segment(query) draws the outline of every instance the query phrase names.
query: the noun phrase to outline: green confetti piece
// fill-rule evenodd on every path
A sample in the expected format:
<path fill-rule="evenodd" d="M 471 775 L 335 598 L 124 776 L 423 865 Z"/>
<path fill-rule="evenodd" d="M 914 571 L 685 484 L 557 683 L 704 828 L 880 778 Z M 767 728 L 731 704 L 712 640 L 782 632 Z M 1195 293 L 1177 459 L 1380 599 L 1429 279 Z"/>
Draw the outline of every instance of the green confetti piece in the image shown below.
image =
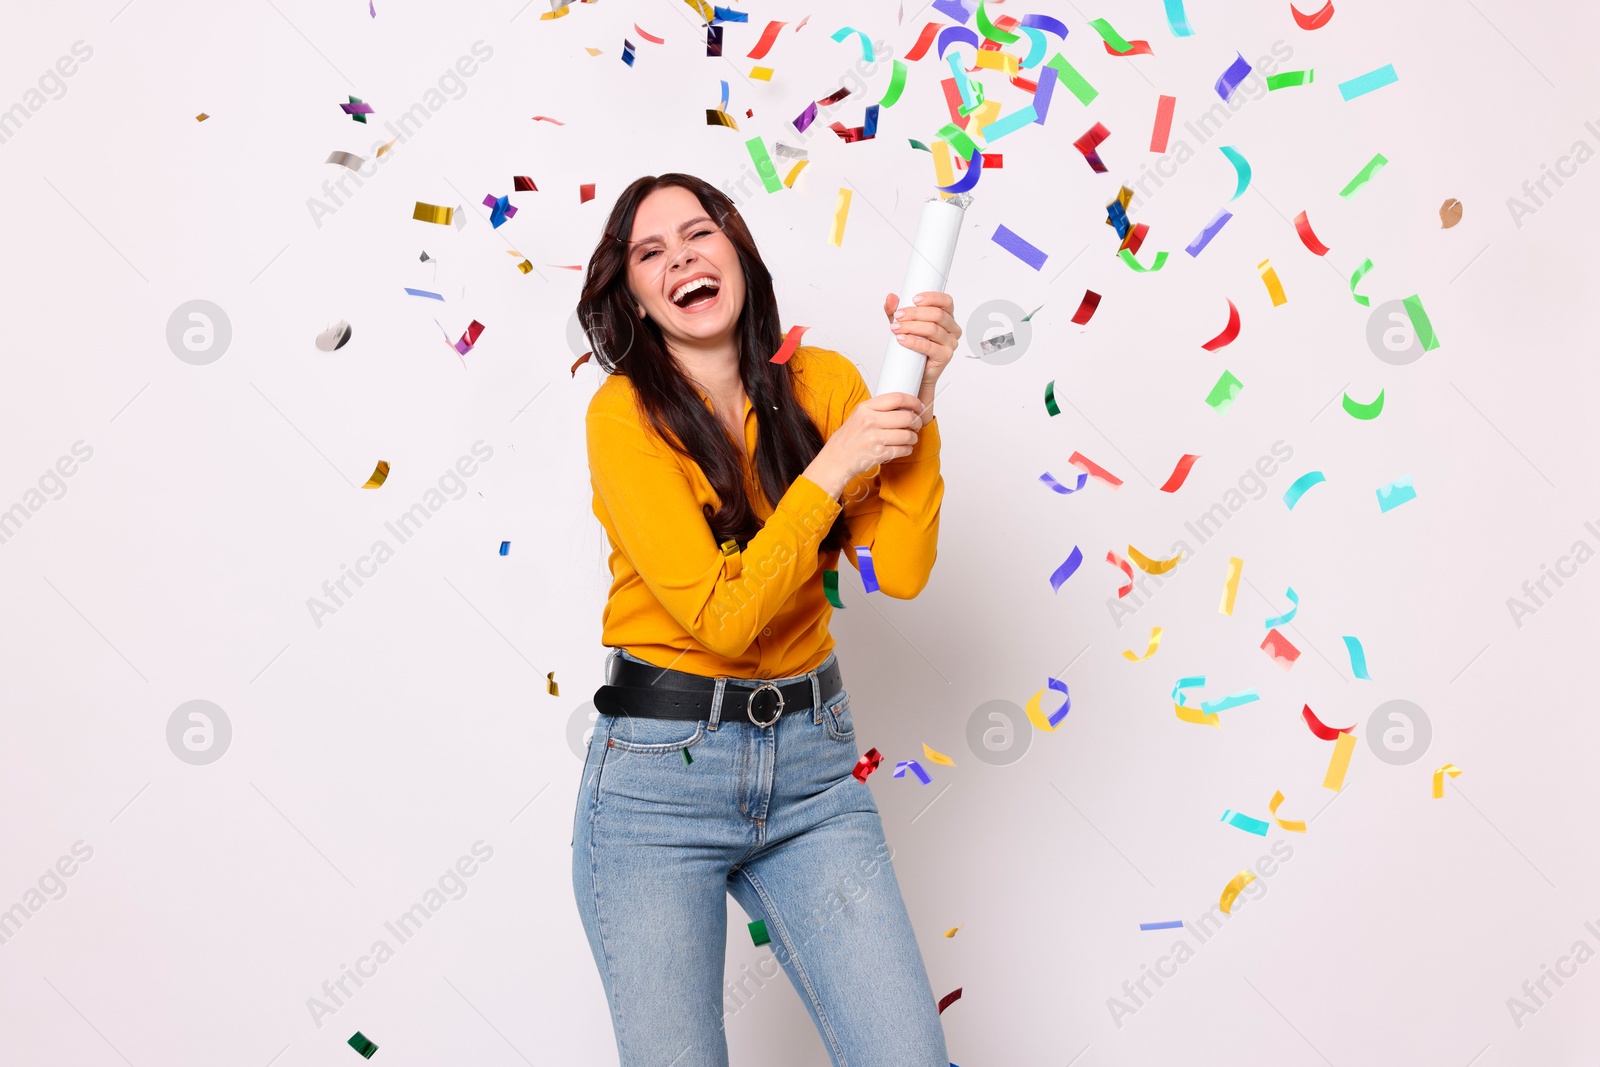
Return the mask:
<path fill-rule="evenodd" d="M 1385 391 L 1382 389 L 1375 400 L 1364 404 L 1354 401 L 1349 397 L 1348 392 L 1344 393 L 1342 400 L 1342 407 L 1350 415 L 1358 420 L 1369 421 L 1376 418 L 1383 411 L 1385 399 Z"/>
<path fill-rule="evenodd" d="M 1285 88 L 1312 84 L 1314 80 L 1314 69 L 1287 71 L 1267 76 L 1267 87 L 1269 92 Z"/>
<path fill-rule="evenodd" d="M 1059 415 L 1060 411 L 1054 395 L 1054 379 L 1046 384 L 1044 397 L 1046 409 L 1050 416 L 1054 417 Z"/>
<path fill-rule="evenodd" d="M 1338 194 L 1343 198 L 1347 198 L 1368 182 L 1381 169 L 1387 164 L 1388 160 L 1379 152 L 1360 171 Z"/>
<path fill-rule="evenodd" d="M 770 943 L 770 938 L 767 931 L 764 920 L 758 920 L 749 923 L 748 928 L 752 937 L 753 944 L 758 946 Z"/>
<path fill-rule="evenodd" d="M 1061 83 L 1086 107 L 1099 95 L 1097 90 L 1058 52 L 1045 64 L 1056 69 Z"/>
<path fill-rule="evenodd" d="M 347 1043 L 365 1058 L 370 1059 L 377 1050 L 378 1046 L 365 1037 L 361 1032 L 357 1031 L 353 1036 L 349 1038 Z"/>
<path fill-rule="evenodd" d="M 1225 370 L 1204 401 L 1221 415 L 1230 408 L 1242 389 L 1242 382 L 1229 371 Z"/>
<path fill-rule="evenodd" d="M 1124 248 L 1119 250 L 1119 256 L 1131 269 L 1141 273 L 1158 271 L 1163 268 L 1168 256 L 1168 252 L 1164 250 L 1157 253 L 1151 266 L 1147 268 L 1139 264 L 1130 249 Z"/>
<path fill-rule="evenodd" d="M 1363 306 L 1370 306 L 1370 298 L 1356 292 L 1356 288 L 1365 275 L 1373 269 L 1374 265 L 1370 258 L 1363 261 L 1350 278 L 1350 291 L 1355 301 Z"/>
<path fill-rule="evenodd" d="M 940 139 L 944 140 L 953 147 L 964 160 L 970 161 L 972 157 L 978 150 L 976 145 L 966 133 L 958 126 L 952 123 L 941 128 L 936 135 Z"/>
<path fill-rule="evenodd" d="M 1030 321 L 1033 315 L 1037 313 L 1045 305 L 1040 305 L 1027 315 L 1020 321 L 1026 322 Z"/>
<path fill-rule="evenodd" d="M 845 605 L 841 601 L 838 590 L 839 578 L 837 569 L 824 569 L 822 573 L 824 593 L 829 603 L 836 609 L 844 609 Z"/>
<path fill-rule="evenodd" d="M 1418 294 L 1404 299 L 1403 303 L 1417 337 L 1422 343 L 1425 352 L 1438 348 L 1440 344 Z"/>
<path fill-rule="evenodd" d="M 966 91 L 962 93 L 964 102 L 958 109 L 958 113 L 963 116 L 969 115 L 981 108 L 986 100 L 986 91 L 983 83 L 969 80 L 965 83 Z M 960 72 L 965 76 L 965 71 Z"/>
<path fill-rule="evenodd" d="M 761 137 L 757 136 L 748 140 L 745 144 L 768 193 L 776 192 L 784 188 L 776 168 L 765 147 Z"/>
<path fill-rule="evenodd" d="M 986 11 L 984 0 L 980 0 L 976 14 L 976 21 L 979 32 L 984 38 L 1003 44 L 1014 43 L 1021 39 L 1021 35 L 1004 30 L 993 24 Z"/>
<path fill-rule="evenodd" d="M 927 145 L 915 139 L 908 139 L 910 146 L 914 149 L 925 151 L 931 153 L 931 148 Z"/>
<path fill-rule="evenodd" d="M 881 108 L 887 108 L 893 106 L 901 96 L 907 80 L 907 65 L 896 58 L 893 62 L 893 72 L 890 84 L 884 96 L 877 105 Z"/>
<path fill-rule="evenodd" d="M 1131 50 L 1132 45 L 1117 32 L 1105 18 L 1091 20 L 1089 24 L 1115 52 L 1125 53 Z"/>
<path fill-rule="evenodd" d="M 691 765 L 693 761 L 693 758 L 686 747 L 680 750 L 686 765 Z"/>

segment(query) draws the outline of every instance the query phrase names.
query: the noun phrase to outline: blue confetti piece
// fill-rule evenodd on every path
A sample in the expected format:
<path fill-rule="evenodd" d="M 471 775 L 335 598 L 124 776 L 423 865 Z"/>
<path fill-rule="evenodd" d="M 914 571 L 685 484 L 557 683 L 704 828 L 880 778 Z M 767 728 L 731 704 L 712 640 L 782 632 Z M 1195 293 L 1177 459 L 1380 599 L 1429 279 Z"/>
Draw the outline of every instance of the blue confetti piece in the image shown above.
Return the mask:
<path fill-rule="evenodd" d="M 1294 606 L 1285 614 L 1269 618 L 1262 624 L 1267 628 L 1271 628 L 1291 622 L 1297 613 L 1300 602 L 1298 595 L 1292 587 L 1287 587 L 1286 596 Z"/>
<path fill-rule="evenodd" d="M 930 6 L 962 24 L 967 23 L 971 17 L 973 9 L 969 9 L 961 0 L 937 0 Z"/>
<path fill-rule="evenodd" d="M 1231 810 L 1225 810 L 1220 820 L 1247 832 L 1265 837 L 1270 824 L 1265 821 L 1250 817 Z"/>
<path fill-rule="evenodd" d="M 903 778 L 907 769 L 911 770 L 923 785 L 931 784 L 931 779 L 917 760 L 899 761 L 892 776 L 896 778 Z"/>
<path fill-rule="evenodd" d="M 1175 37 L 1192 36 L 1194 32 L 1190 26 L 1184 9 L 1183 0 L 1164 0 L 1166 18 L 1172 33 Z"/>
<path fill-rule="evenodd" d="M 1199 706 L 1203 714 L 1213 714 L 1259 700 L 1259 695 L 1256 690 L 1251 689 L 1228 695 L 1214 701 L 1204 702 Z"/>
<path fill-rule="evenodd" d="M 876 576 L 870 546 L 854 546 L 857 554 L 857 566 L 866 592 L 871 593 L 879 590 L 879 586 Z"/>
<path fill-rule="evenodd" d="M 1183 928 L 1183 920 L 1168 921 L 1151 923 L 1140 923 L 1138 928 L 1142 931 L 1148 931 Z"/>
<path fill-rule="evenodd" d="M 499 555 L 503 556 L 507 556 L 509 552 L 510 542 L 508 541 L 502 541 L 499 550 Z"/>
<path fill-rule="evenodd" d="M 410 295 L 423 297 L 444 301 L 443 296 L 437 293 L 418 289 L 409 288 L 405 288 L 405 292 Z"/>
<path fill-rule="evenodd" d="M 1206 676 L 1191 676 L 1178 679 L 1172 691 L 1172 699 L 1180 706 L 1186 706 L 1186 697 L 1182 690 L 1204 686 L 1206 682 Z"/>
<path fill-rule="evenodd" d="M 1065 495 L 1081 490 L 1085 487 L 1088 477 L 1088 473 L 1080 473 L 1075 486 L 1070 488 L 1058 482 L 1048 471 L 1041 475 L 1039 480 L 1043 482 L 1056 492 Z"/>
<path fill-rule="evenodd" d="M 1049 580 L 1054 592 L 1058 592 L 1061 585 L 1074 574 L 1083 562 L 1083 555 L 1079 546 L 1074 546 L 1073 550 L 1051 575 Z"/>
<path fill-rule="evenodd" d="M 1326 480 L 1323 473 L 1319 470 L 1309 472 L 1294 481 L 1284 494 L 1283 498 L 1287 507 L 1292 511 L 1300 498 L 1314 485 L 1322 483 Z"/>
<path fill-rule="evenodd" d="M 1385 513 L 1411 500 L 1415 499 L 1417 495 L 1412 483 L 1410 476 L 1405 476 L 1376 490 L 1377 497 L 1381 512 Z"/>
<path fill-rule="evenodd" d="M 1236 53 L 1237 58 L 1218 79 L 1214 87 L 1216 91 L 1223 101 L 1227 102 L 1237 87 L 1251 72 L 1253 68 L 1240 54 Z"/>
<path fill-rule="evenodd" d="M 1000 223 L 991 239 L 1037 272 L 1041 269 L 1048 257 L 1048 254 L 1034 246 L 1004 225 Z"/>
<path fill-rule="evenodd" d="M 748 23 L 748 14 L 728 8 L 713 6 L 713 25 L 719 22 L 732 23 Z M 872 60 L 869 55 L 868 61 Z"/>
<path fill-rule="evenodd" d="M 1398 77 L 1392 63 L 1337 85 L 1338 89 L 1345 102 L 1351 100 L 1396 82 Z"/>
<path fill-rule="evenodd" d="M 1192 240 L 1185 250 L 1192 257 L 1197 257 L 1233 216 L 1227 209 L 1221 209 L 1217 213 L 1196 238 Z"/>
<path fill-rule="evenodd" d="M 1343 636 L 1342 638 L 1347 648 L 1351 662 L 1352 670 L 1356 678 L 1364 680 L 1370 680 L 1364 649 L 1359 639 L 1353 636 Z"/>

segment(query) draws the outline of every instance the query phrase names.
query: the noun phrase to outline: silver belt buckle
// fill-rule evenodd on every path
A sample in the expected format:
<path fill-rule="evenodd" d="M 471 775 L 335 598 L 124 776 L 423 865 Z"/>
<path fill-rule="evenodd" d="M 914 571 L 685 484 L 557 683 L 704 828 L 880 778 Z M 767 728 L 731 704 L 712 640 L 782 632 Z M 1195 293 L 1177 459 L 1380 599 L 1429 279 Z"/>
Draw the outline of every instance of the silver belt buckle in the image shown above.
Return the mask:
<path fill-rule="evenodd" d="M 769 727 L 776 723 L 781 716 L 785 701 L 780 687 L 769 681 L 763 681 L 761 684 L 751 690 L 747 698 L 747 714 L 753 724 L 763 728 Z M 765 689 L 769 689 L 777 693 L 778 699 L 777 710 L 770 721 L 762 722 L 756 720 L 752 712 L 754 696 Z"/>

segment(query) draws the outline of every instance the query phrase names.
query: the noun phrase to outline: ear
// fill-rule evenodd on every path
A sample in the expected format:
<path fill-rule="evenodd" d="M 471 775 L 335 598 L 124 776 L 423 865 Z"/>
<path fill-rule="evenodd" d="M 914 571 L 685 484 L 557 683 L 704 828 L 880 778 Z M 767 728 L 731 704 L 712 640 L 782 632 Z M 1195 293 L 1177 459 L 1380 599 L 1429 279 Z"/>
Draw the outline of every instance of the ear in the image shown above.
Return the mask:
<path fill-rule="evenodd" d="M 641 306 L 637 306 L 637 313 L 639 318 L 643 320 L 646 316 L 646 310 Z"/>

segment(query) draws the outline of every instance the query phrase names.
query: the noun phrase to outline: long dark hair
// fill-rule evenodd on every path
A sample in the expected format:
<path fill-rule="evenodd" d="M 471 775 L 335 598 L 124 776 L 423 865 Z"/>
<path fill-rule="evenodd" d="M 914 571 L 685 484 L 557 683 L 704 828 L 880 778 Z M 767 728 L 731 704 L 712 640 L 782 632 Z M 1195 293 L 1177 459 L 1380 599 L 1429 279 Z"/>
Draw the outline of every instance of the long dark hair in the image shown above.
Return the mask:
<path fill-rule="evenodd" d="M 717 544 L 733 538 L 742 550 L 762 526 L 747 496 L 741 461 L 742 439 L 737 445 L 707 407 L 667 349 L 657 323 L 639 319 L 627 284 L 628 244 L 637 207 L 650 192 L 667 185 L 691 191 L 737 249 L 747 295 L 737 326 L 741 379 L 758 418 L 758 437 L 754 459 L 761 489 L 773 507 L 825 443 L 821 431 L 796 399 L 789 366 L 769 362 L 783 338 L 771 277 L 737 208 L 725 194 L 698 177 L 676 172 L 636 179 L 618 196 L 589 264 L 577 311 L 597 359 L 607 372 L 628 376 L 642 411 L 657 434 L 679 453 L 696 462 L 719 498 L 720 508 L 704 507 Z M 848 528 L 841 511 L 819 546 L 819 551 L 838 550 L 847 542 Z"/>

